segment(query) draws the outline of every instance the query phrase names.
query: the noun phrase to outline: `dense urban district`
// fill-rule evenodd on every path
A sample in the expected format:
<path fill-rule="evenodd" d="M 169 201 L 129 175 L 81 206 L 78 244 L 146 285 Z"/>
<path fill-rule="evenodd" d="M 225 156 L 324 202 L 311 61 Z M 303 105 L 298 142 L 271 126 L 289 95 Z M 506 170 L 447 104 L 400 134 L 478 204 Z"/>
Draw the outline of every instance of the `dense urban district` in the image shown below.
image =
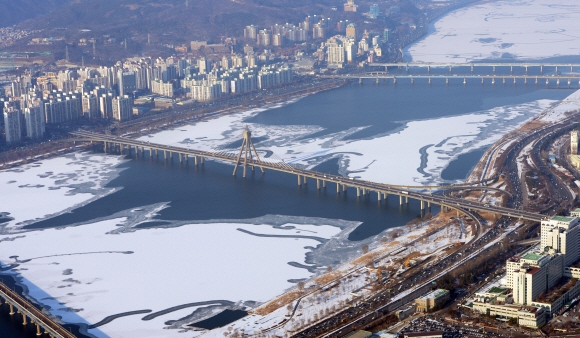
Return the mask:
<path fill-rule="evenodd" d="M 374 190 L 380 199 L 388 193 L 399 194 L 401 204 L 418 198 L 425 212 L 406 226 L 407 231 L 393 230 L 375 245 L 361 247 L 361 255 L 356 260 L 327 270 L 254 309 L 243 321 L 239 320 L 211 331 L 227 337 L 259 336 L 264 337 L 526 337 L 580 333 L 578 317 L 580 293 L 580 212 L 578 198 L 580 183 L 577 124 L 580 119 L 580 96 L 577 92 L 497 141 L 489 148 L 464 184 L 434 187 L 397 187 L 361 181 L 350 184 L 365 196 Z M 171 26 L 153 31 L 126 28 L 106 29 L 90 20 L 94 27 L 77 27 L 78 22 L 48 30 L 31 21 L 0 29 L 0 87 L 1 139 L 0 166 L 7 168 L 68 152 L 93 149 L 75 137 L 99 141 L 106 145 L 128 145 L 143 134 L 178 125 L 275 103 L 346 85 L 345 77 L 373 72 L 372 63 L 402 62 L 402 48 L 426 34 L 431 21 L 448 11 L 467 5 L 473 1 L 392 0 L 378 2 L 348 0 L 343 4 L 320 1 L 313 14 L 303 13 L 307 0 L 288 10 L 288 16 L 270 11 L 263 21 L 257 15 L 235 16 L 230 14 L 213 17 L 212 27 L 197 35 L 190 25 L 181 36 Z M 150 2 L 141 5 L 123 5 L 123 11 L 147 14 Z M 185 0 L 179 6 L 171 5 L 171 10 L 186 12 L 198 2 Z M 54 3 L 49 21 L 71 9 Z M 431 203 L 441 205 L 441 211 L 434 216 L 430 211 Z M 145 147 L 135 140 L 136 155 Z M 304 175 L 301 171 L 283 167 L 288 172 Z M 237 30 L 233 32 L 227 21 L 229 17 Z M 27 312 L 17 313 L 26 320 Z"/>

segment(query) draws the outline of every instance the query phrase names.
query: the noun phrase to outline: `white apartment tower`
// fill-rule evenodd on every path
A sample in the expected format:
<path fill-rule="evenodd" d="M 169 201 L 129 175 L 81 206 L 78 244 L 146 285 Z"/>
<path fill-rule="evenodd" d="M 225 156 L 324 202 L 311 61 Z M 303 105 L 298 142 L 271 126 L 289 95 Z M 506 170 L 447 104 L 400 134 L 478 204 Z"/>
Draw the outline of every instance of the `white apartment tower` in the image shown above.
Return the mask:
<path fill-rule="evenodd" d="M 112 99 L 112 104 L 113 118 L 118 121 L 125 121 L 130 119 L 132 115 L 133 107 L 133 103 L 131 98 L 127 95 L 121 97 L 117 97 Z"/>
<path fill-rule="evenodd" d="M 6 138 L 6 142 L 9 144 L 19 143 L 21 140 L 21 112 L 17 109 L 13 107 L 9 106 L 4 108 L 4 121 Z"/>
<path fill-rule="evenodd" d="M 25 108 L 25 113 L 26 129 L 27 137 L 34 140 L 42 139 L 45 131 L 45 124 L 43 108 L 45 108 L 41 105 L 36 105 Z"/>

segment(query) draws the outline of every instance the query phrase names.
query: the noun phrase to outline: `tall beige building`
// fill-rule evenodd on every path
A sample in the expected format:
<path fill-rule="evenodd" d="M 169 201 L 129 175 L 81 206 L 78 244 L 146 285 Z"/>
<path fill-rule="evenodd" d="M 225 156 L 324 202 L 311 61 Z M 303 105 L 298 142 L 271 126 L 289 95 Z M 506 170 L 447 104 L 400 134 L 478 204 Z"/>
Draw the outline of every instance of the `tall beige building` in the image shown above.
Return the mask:
<path fill-rule="evenodd" d="M 575 130 L 571 132 L 570 149 L 570 154 L 575 155 L 579 154 L 578 153 L 578 131 Z"/>
<path fill-rule="evenodd" d="M 347 0 L 347 1 L 344 5 L 344 11 L 347 12 L 356 12 L 357 10 L 358 4 L 357 6 L 354 2 L 354 0 Z"/>
<path fill-rule="evenodd" d="M 354 23 L 350 23 L 346 28 L 346 36 L 347 38 L 351 38 L 356 40 L 357 36 L 356 27 Z"/>

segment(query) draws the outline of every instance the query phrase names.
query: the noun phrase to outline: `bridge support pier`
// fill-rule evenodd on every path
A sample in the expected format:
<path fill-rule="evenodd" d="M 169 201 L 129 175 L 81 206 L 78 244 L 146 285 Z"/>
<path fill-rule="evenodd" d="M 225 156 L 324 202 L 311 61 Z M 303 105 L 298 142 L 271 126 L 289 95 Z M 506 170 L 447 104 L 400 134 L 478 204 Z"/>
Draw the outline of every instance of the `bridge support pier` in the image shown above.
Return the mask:
<path fill-rule="evenodd" d="M 450 78 L 446 77 L 446 84 L 449 84 L 449 79 Z"/>
<path fill-rule="evenodd" d="M 465 86 L 466 84 L 466 79 L 464 76 L 463 83 Z"/>
<path fill-rule="evenodd" d="M 503 82 L 504 85 L 506 83 L 506 79 L 504 78 L 502 78 Z"/>
<path fill-rule="evenodd" d="M 525 66 L 525 73 L 527 76 L 528 72 L 528 66 Z"/>
<path fill-rule="evenodd" d="M 337 194 L 340 194 L 340 183 L 337 182 L 336 184 L 336 188 Z"/>
<path fill-rule="evenodd" d="M 414 84 L 414 79 L 415 78 L 411 77 L 411 84 Z"/>
<path fill-rule="evenodd" d="M 400 204 L 402 207 L 403 203 L 403 196 L 399 196 L 400 198 Z"/>
<path fill-rule="evenodd" d="M 28 324 L 27 321 L 27 317 L 25 313 L 21 312 L 21 313 L 23 317 L 23 323 L 21 324 L 26 325 Z"/>
<path fill-rule="evenodd" d="M 536 76 L 535 80 L 535 84 L 538 84 L 538 77 Z"/>
<path fill-rule="evenodd" d="M 301 176 L 299 175 L 297 175 L 297 182 L 298 186 L 301 186 L 302 182 L 301 181 Z"/>
<path fill-rule="evenodd" d="M 347 187 L 346 184 L 344 184 L 342 185 L 343 189 L 343 192 L 346 192 L 347 191 Z"/>
<path fill-rule="evenodd" d="M 429 77 L 428 80 L 428 84 L 431 84 L 431 77 Z"/>
<path fill-rule="evenodd" d="M 527 84 L 527 77 L 524 77 L 524 84 Z"/>
<path fill-rule="evenodd" d="M 387 200 L 388 196 L 388 194 L 386 193 L 384 193 L 384 200 Z"/>
<path fill-rule="evenodd" d="M 326 182 L 327 181 L 323 180 L 322 185 L 325 190 L 326 187 Z"/>
<path fill-rule="evenodd" d="M 493 66 L 493 72 L 495 75 L 496 70 L 496 66 Z"/>
<path fill-rule="evenodd" d="M 382 200 L 382 195 L 380 191 L 377 191 L 377 198 L 379 202 Z"/>
<path fill-rule="evenodd" d="M 358 187 L 356 187 L 357 195 L 357 197 L 360 197 L 360 188 Z"/>
<path fill-rule="evenodd" d="M 495 84 L 495 77 L 493 77 L 492 80 L 491 84 L 492 82 L 492 85 Z"/>
<path fill-rule="evenodd" d="M 425 209 L 424 202 L 423 200 L 420 200 L 420 210 L 424 210 Z"/>
<path fill-rule="evenodd" d="M 201 157 L 200 161 L 203 166 L 204 163 L 204 157 Z M 262 171 L 263 173 L 263 170 Z"/>
<path fill-rule="evenodd" d="M 481 83 L 484 84 L 484 79 L 482 76 L 481 81 Z"/>
<path fill-rule="evenodd" d="M 393 84 L 396 84 L 397 82 L 397 78 L 395 77 L 393 77 Z"/>
<path fill-rule="evenodd" d="M 15 314 L 13 306 L 10 302 L 9 305 L 9 313 L 10 315 L 14 315 Z"/>
<path fill-rule="evenodd" d="M 409 197 L 406 196 L 405 199 L 405 203 L 408 204 L 409 202 Z"/>
<path fill-rule="evenodd" d="M 514 76 L 513 81 L 514 85 L 516 85 L 516 79 Z"/>
<path fill-rule="evenodd" d="M 543 74 L 543 65 L 541 65 L 540 68 L 540 74 Z"/>
<path fill-rule="evenodd" d="M 431 205 L 430 201 L 427 201 L 427 208 L 430 209 L 431 209 Z"/>
<path fill-rule="evenodd" d="M 38 323 L 34 324 L 36 325 L 37 332 L 36 333 L 37 336 L 41 336 L 42 334 L 40 329 L 40 325 Z"/>
<path fill-rule="evenodd" d="M 320 180 L 318 179 L 316 179 L 317 186 L 317 190 L 320 190 Z"/>
<path fill-rule="evenodd" d="M 139 159 L 139 147 L 138 146 L 135 147 L 136 149 L 135 153 L 136 151 L 136 158 Z"/>
<path fill-rule="evenodd" d="M 303 176 L 304 184 L 307 185 L 307 176 Z"/>
<path fill-rule="evenodd" d="M 198 163 L 198 156 L 194 156 L 194 165 L 196 165 L 197 167 Z"/>
<path fill-rule="evenodd" d="M 183 163 L 183 154 L 182 153 L 178 153 L 179 159 L 180 164 Z"/>

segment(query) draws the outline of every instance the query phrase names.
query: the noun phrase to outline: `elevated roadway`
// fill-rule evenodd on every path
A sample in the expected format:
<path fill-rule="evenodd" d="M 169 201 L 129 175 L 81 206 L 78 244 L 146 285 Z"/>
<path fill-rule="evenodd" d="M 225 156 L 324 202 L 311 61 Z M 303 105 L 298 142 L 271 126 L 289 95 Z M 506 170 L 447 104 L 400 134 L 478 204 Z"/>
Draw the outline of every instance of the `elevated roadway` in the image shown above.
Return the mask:
<path fill-rule="evenodd" d="M 122 152 L 125 148 L 129 151 L 134 148 L 138 157 L 140 151 L 143 155 L 147 148 L 151 157 L 156 156 L 161 152 L 166 160 L 172 158 L 175 153 L 181 162 L 188 162 L 189 157 L 193 157 L 196 165 L 198 160 L 202 163 L 207 158 L 232 163 L 236 166 L 243 166 L 245 176 L 247 167 L 273 170 L 290 174 L 297 176 L 298 185 L 307 184 L 308 179 L 316 181 L 317 189 L 326 188 L 328 184 L 335 185 L 337 193 L 346 192 L 348 187 L 356 189 L 357 196 L 364 196 L 375 193 L 379 201 L 391 194 L 399 197 L 400 204 L 408 203 L 409 198 L 420 201 L 421 210 L 436 204 L 446 208 L 456 209 L 460 212 L 476 211 L 505 216 L 517 219 L 536 221 L 541 221 L 545 216 L 536 213 L 474 202 L 455 197 L 432 195 L 432 189 L 446 189 L 440 186 L 428 187 L 420 187 L 423 191 L 430 189 L 429 193 L 404 188 L 400 186 L 373 182 L 328 174 L 306 169 L 296 168 L 280 160 L 252 158 L 244 157 L 244 162 L 240 164 L 240 156 L 235 154 L 211 152 L 134 140 L 129 138 L 83 131 L 77 131 L 70 133 L 77 137 L 77 141 L 103 142 L 105 150 L 115 147 Z"/>

